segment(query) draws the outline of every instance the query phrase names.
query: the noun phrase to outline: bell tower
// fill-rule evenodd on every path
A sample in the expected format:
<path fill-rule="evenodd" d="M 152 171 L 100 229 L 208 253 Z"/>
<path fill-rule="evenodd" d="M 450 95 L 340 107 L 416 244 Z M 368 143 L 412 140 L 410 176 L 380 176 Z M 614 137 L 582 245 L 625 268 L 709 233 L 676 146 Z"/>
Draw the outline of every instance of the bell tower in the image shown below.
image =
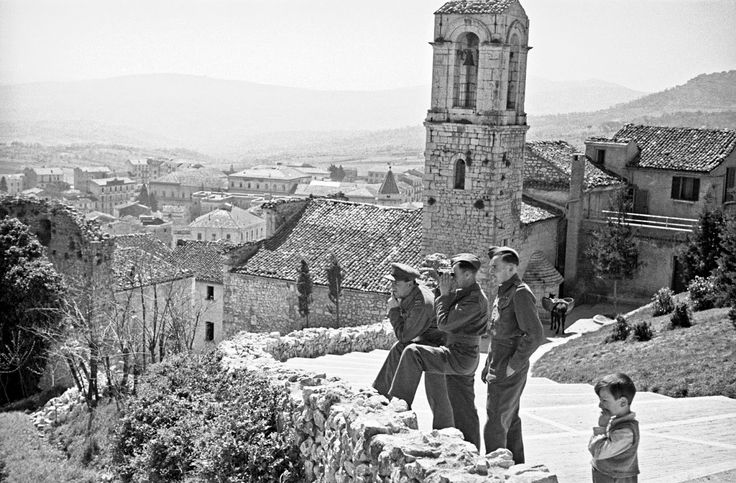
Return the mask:
<path fill-rule="evenodd" d="M 509 245 L 519 247 L 523 156 L 527 126 L 524 108 L 529 20 L 518 0 L 478 0 L 474 1 L 449 1 L 435 13 L 432 86 L 431 107 L 425 120 L 426 134 L 422 249 L 424 253 L 441 252 L 445 253 L 472 252 L 484 257 L 490 245 Z"/>

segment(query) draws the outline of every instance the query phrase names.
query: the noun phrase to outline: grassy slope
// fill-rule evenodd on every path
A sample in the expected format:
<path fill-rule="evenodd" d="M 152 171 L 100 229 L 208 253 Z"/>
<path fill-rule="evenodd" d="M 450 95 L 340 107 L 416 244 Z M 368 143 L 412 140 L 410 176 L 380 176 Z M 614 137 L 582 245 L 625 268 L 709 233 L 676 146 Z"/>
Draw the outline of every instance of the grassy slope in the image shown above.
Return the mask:
<path fill-rule="evenodd" d="M 603 375 L 613 372 L 625 372 L 631 376 L 641 391 L 651 391 L 675 397 L 721 395 L 736 399 L 736 329 L 727 317 L 728 309 L 715 309 L 694 313 L 694 322 L 691 328 L 670 330 L 666 329 L 670 316 L 651 317 L 651 309 L 639 311 L 628 319 L 631 326 L 642 320 L 650 322 L 654 333 L 653 339 L 646 342 L 633 341 L 604 343 L 613 326 L 607 326 L 596 332 L 588 333 L 559 346 L 543 356 L 534 366 L 534 375 L 548 378 L 561 383 L 593 383 Z"/>
<path fill-rule="evenodd" d="M 8 481 L 23 483 L 33 483 L 50 481 L 59 482 L 95 482 L 100 480 L 95 472 L 82 468 L 66 459 L 63 453 L 49 444 L 46 438 L 42 438 L 31 422 L 29 417 L 23 413 L 18 412 L 0 413 L 0 461 L 5 468 L 1 471 Z"/>

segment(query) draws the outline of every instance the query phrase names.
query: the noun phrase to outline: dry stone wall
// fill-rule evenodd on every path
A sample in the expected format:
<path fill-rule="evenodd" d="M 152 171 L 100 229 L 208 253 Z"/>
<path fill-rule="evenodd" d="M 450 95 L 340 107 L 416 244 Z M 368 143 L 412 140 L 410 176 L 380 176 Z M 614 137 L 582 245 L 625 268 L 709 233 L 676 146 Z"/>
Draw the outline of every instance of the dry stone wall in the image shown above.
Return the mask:
<path fill-rule="evenodd" d="M 220 345 L 223 366 L 228 370 L 254 370 L 265 373 L 274 381 L 290 389 L 298 415 L 293 427 L 304 459 L 308 481 L 327 482 L 444 482 L 471 482 L 552 483 L 558 480 L 542 465 L 514 465 L 510 452 L 504 448 L 484 456 L 478 454 L 473 445 L 464 441 L 459 431 L 453 428 L 426 433 L 418 430 L 416 415 L 400 400 L 389 401 L 369 387 L 356 389 L 339 379 L 287 367 L 276 361 L 293 357 L 316 356 L 336 350 L 340 353 L 350 348 L 368 350 L 387 347 L 395 340 L 389 324 L 383 323 L 370 326 L 341 329 L 309 329 L 284 336 L 243 332 Z"/>

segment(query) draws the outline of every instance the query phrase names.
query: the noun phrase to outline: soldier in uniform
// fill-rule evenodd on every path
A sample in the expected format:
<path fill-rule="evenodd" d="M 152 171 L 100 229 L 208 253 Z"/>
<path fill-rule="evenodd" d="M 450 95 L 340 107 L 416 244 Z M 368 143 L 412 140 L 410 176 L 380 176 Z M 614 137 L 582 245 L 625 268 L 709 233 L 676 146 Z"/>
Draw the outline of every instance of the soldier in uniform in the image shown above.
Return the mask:
<path fill-rule="evenodd" d="M 465 252 L 452 258 L 452 272 L 441 274 L 439 281 L 440 296 L 434 301 L 438 328 L 446 334 L 446 342 L 441 347 L 431 347 L 411 343 L 403 350 L 389 394 L 394 397 L 405 400 L 411 407 L 422 373 L 447 376 L 451 402 L 456 426 L 463 434 L 465 439 L 479 448 L 480 444 L 479 422 L 474 402 L 473 377 L 479 362 L 479 349 L 480 337 L 486 332 L 488 319 L 488 299 L 476 281 L 476 275 L 481 263 L 477 256 Z"/>
<path fill-rule="evenodd" d="M 412 343 L 434 346 L 439 346 L 444 340 L 443 334 L 437 328 L 434 306 L 434 295 L 430 289 L 415 282 L 421 273 L 413 267 L 400 263 L 391 263 L 391 274 L 385 276 L 391 283 L 391 296 L 388 301 L 387 315 L 398 340 L 392 347 L 373 384 L 374 388 L 381 394 L 388 397 L 390 388 L 403 350 Z M 425 388 L 428 401 L 433 414 L 433 429 L 440 429 L 454 426 L 452 407 L 450 403 L 444 374 L 425 374 Z"/>
<path fill-rule="evenodd" d="M 519 255 L 512 247 L 490 247 L 488 255 L 491 260 L 491 271 L 499 285 L 497 296 L 494 301 L 491 317 L 491 343 L 486 365 L 482 373 L 483 380 L 487 383 L 487 420 L 484 430 L 485 453 L 489 453 L 499 448 L 508 448 L 512 453 L 515 464 L 524 463 L 524 452 L 521 421 L 519 417 L 519 401 L 526 383 L 530 356 L 545 340 L 542 325 L 538 315 L 535 296 L 527 285 L 522 282 L 518 274 Z"/>

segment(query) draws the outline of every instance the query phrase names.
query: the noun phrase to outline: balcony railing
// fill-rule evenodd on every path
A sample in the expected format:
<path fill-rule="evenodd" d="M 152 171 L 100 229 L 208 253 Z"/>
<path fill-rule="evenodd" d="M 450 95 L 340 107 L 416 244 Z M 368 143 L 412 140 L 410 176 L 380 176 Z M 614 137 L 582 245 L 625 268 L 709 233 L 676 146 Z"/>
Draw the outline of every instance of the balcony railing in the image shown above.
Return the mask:
<path fill-rule="evenodd" d="M 622 220 L 626 225 L 640 227 L 646 227 L 667 230 L 685 232 L 692 232 L 698 221 L 697 219 L 653 215 L 637 213 L 623 213 L 623 218 L 619 212 L 606 210 L 601 210 L 599 216 L 593 216 L 590 220 L 602 222 Z"/>

